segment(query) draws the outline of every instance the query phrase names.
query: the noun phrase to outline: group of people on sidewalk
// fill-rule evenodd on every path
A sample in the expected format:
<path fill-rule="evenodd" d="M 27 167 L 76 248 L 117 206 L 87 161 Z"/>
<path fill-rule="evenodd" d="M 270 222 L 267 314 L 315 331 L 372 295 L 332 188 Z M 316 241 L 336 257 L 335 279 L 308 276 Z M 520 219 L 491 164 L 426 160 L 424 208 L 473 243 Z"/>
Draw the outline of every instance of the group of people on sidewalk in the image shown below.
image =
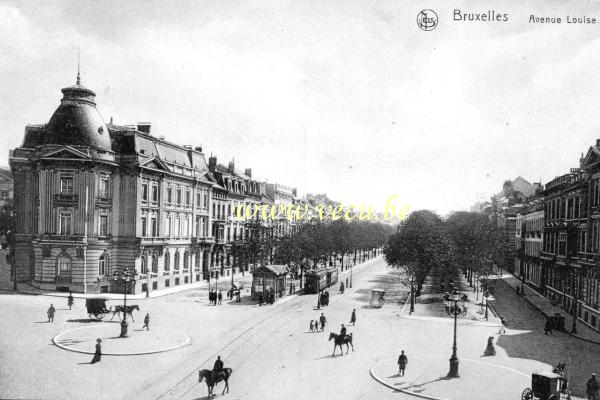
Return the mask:
<path fill-rule="evenodd" d="M 222 305 L 222 301 L 223 297 L 222 292 L 220 289 L 218 292 L 215 290 L 210 290 L 209 293 L 209 303 L 213 305 Z"/>

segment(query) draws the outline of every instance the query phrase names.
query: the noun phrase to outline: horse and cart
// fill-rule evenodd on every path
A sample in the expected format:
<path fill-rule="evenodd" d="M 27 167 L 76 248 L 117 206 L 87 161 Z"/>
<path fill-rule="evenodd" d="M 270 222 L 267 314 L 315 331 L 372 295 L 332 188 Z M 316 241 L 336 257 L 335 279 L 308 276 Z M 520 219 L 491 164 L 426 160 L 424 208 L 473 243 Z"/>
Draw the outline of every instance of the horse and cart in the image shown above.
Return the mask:
<path fill-rule="evenodd" d="M 86 300 L 86 308 L 88 313 L 89 319 L 94 318 L 98 320 L 102 320 L 107 314 L 112 313 L 111 321 L 117 313 L 119 319 L 122 319 L 129 315 L 134 322 L 133 315 L 133 310 L 140 310 L 138 305 L 129 305 L 124 308 L 122 305 L 116 305 L 113 309 L 111 305 L 108 309 L 106 306 L 106 302 L 110 299 L 106 298 L 90 298 Z M 123 318 L 121 316 L 123 313 Z"/>
<path fill-rule="evenodd" d="M 554 368 L 552 373 L 542 373 L 538 372 L 532 374 L 531 387 L 524 389 L 521 396 L 521 400 L 532 400 L 536 399 L 543 400 L 558 400 L 562 398 L 571 399 L 570 392 L 568 385 L 568 380 L 565 373 L 565 363 L 560 363 Z"/>

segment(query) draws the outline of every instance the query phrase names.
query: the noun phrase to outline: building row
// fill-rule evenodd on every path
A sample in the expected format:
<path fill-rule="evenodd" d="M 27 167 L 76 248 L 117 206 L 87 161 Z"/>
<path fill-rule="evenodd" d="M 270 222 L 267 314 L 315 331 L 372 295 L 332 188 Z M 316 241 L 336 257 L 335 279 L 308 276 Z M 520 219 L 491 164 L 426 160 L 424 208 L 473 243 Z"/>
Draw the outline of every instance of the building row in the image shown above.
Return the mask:
<path fill-rule="evenodd" d="M 303 204 L 310 200 L 298 198 L 296 188 L 255 180 L 250 169 L 238 170 L 233 160 L 226 165 L 219 164 L 215 156 L 206 157 L 201 147 L 177 145 L 152 134 L 150 122 L 131 125 L 106 124 L 96 108 L 95 93 L 82 85 L 78 74 L 76 84 L 62 89 L 63 98 L 47 124 L 26 125 L 23 144 L 10 152 L 9 162 L 14 180 L 14 201 L 15 227 L 12 237 L 10 259 L 14 279 L 42 289 L 91 293 L 118 292 L 124 290 L 110 278 L 125 267 L 135 268 L 139 276 L 130 292 L 148 292 L 220 277 L 226 278 L 249 268 L 233 261 L 231 248 L 233 243 L 268 229 L 274 235 L 291 234 L 302 221 L 289 220 L 285 215 L 266 220 L 258 215 L 253 220 L 243 221 L 235 216 L 237 206 Z"/>
<path fill-rule="evenodd" d="M 600 140 L 580 159 L 579 166 L 543 185 L 529 183 L 522 178 L 506 182 L 502 192 L 492 197 L 490 208 L 491 214 L 505 234 L 507 246 L 506 267 L 520 279 L 546 297 L 554 304 L 577 316 L 577 320 L 600 332 Z"/>

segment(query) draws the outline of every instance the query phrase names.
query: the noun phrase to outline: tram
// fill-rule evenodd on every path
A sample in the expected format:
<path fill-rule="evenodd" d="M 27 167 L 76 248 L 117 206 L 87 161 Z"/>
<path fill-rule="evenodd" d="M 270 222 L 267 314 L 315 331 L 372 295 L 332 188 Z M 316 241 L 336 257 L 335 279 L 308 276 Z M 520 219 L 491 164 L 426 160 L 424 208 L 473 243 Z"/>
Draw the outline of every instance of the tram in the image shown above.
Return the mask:
<path fill-rule="evenodd" d="M 332 268 L 324 268 L 316 270 L 310 270 L 305 273 L 305 293 L 317 293 L 335 284 L 338 280 L 338 269 L 334 267 Z"/>

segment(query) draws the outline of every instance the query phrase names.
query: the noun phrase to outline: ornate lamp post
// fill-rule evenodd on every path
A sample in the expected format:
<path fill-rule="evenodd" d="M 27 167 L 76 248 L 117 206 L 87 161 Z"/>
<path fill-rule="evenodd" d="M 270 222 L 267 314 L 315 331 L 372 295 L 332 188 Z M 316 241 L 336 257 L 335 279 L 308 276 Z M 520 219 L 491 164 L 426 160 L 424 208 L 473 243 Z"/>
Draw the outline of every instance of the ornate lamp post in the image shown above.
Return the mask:
<path fill-rule="evenodd" d="M 124 338 L 128 337 L 128 324 L 126 320 L 127 316 L 126 307 L 126 299 L 129 283 L 135 283 L 137 272 L 134 268 L 132 273 L 129 272 L 129 268 L 125 267 L 120 274 L 116 269 L 113 273 L 113 280 L 116 282 L 122 282 L 124 289 L 124 296 L 123 311 L 124 315 L 121 324 L 121 330 L 120 337 Z"/>
<path fill-rule="evenodd" d="M 456 342 L 457 332 L 457 315 L 465 315 L 467 311 L 469 302 L 468 298 L 466 294 L 461 297 L 458 291 L 454 290 L 453 294 L 446 294 L 444 298 L 446 312 L 450 315 L 454 315 L 454 333 L 453 340 L 452 355 L 449 360 L 450 364 L 450 369 L 447 378 L 460 378 L 458 370 L 459 365 L 459 361 L 457 357 L 457 346 Z M 458 305 L 460 301 L 462 304 Z"/>

